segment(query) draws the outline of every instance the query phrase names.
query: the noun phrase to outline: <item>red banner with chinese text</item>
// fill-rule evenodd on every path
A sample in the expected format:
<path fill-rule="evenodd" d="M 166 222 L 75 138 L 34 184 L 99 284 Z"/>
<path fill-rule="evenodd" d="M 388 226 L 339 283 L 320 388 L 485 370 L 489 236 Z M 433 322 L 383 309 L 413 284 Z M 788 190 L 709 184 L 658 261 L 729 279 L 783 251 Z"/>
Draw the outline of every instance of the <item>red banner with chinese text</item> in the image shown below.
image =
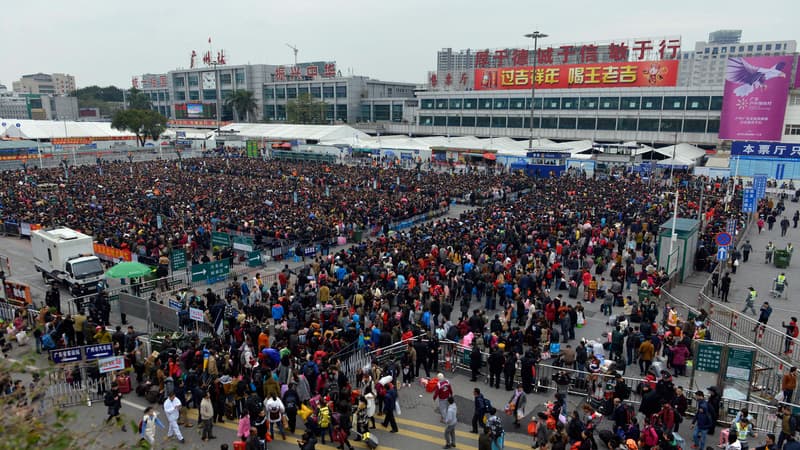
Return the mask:
<path fill-rule="evenodd" d="M 119 249 L 101 244 L 95 243 L 93 244 L 94 250 L 95 255 L 102 259 L 106 260 L 119 261 L 131 261 L 132 259 L 131 251 Z"/>
<path fill-rule="evenodd" d="M 658 61 L 612 62 L 574 65 L 562 65 L 537 67 L 535 77 L 537 89 L 603 88 L 638 87 L 668 87 L 677 85 L 678 60 Z M 533 66 L 522 66 L 520 67 L 475 69 L 474 80 L 474 90 L 498 90 L 531 89 Z"/>

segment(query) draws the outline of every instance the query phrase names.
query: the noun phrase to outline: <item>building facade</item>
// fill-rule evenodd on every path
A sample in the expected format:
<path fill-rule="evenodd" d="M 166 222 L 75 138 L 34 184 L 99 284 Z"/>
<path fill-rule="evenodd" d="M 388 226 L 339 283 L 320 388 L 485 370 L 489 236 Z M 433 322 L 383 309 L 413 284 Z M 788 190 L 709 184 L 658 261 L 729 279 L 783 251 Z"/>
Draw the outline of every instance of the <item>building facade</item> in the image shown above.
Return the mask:
<path fill-rule="evenodd" d="M 12 90 L 17 93 L 40 94 L 63 96 L 71 95 L 76 89 L 75 78 L 71 75 L 60 73 L 47 74 L 43 73 L 23 75 L 20 80 L 12 82 Z"/>

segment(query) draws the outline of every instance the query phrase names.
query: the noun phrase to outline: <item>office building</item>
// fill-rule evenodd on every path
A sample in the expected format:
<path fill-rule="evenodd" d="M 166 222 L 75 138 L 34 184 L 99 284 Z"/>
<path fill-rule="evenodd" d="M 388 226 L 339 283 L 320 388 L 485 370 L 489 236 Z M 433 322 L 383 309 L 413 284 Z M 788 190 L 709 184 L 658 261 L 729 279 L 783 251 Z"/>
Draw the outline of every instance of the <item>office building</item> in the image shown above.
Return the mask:
<path fill-rule="evenodd" d="M 13 91 L 19 93 L 65 96 L 71 95 L 76 89 L 75 78 L 71 75 L 60 73 L 47 74 L 42 73 L 23 75 L 19 80 L 12 83 Z"/>

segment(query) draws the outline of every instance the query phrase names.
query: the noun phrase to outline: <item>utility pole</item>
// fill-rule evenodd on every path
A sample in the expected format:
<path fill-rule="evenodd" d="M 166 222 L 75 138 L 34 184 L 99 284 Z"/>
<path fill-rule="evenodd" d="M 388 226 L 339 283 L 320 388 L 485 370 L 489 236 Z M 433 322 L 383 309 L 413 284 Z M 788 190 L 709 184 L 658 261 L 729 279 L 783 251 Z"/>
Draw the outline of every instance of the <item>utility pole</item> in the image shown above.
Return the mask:
<path fill-rule="evenodd" d="M 535 97 L 536 74 L 538 51 L 538 41 L 539 39 L 548 37 L 548 35 L 535 30 L 533 33 L 524 35 L 524 37 L 533 39 L 534 43 L 533 68 L 531 72 L 531 101 L 529 139 L 528 152 L 533 150 L 534 125 Z"/>

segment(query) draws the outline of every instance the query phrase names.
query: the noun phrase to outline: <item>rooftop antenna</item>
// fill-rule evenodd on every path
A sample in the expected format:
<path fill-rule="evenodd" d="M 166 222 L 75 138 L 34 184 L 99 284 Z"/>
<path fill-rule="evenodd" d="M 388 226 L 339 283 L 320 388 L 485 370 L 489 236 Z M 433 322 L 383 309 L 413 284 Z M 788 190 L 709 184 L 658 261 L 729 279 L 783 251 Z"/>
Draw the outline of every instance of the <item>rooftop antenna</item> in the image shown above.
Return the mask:
<path fill-rule="evenodd" d="M 298 51 L 299 51 L 297 47 L 287 43 L 285 45 L 293 50 L 294 56 L 294 65 L 297 66 L 298 60 Z"/>

